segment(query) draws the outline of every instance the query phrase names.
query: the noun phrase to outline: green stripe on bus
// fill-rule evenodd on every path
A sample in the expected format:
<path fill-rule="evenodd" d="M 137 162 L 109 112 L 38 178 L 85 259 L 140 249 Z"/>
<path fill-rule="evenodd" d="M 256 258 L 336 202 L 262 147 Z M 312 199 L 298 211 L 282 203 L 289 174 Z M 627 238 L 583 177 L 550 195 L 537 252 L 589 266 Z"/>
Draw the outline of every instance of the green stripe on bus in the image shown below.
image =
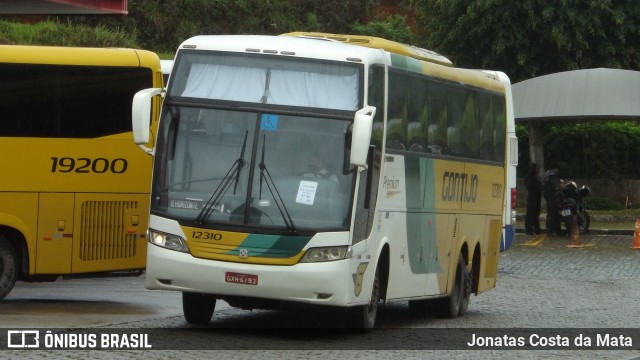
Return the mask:
<path fill-rule="evenodd" d="M 416 59 L 396 54 L 390 53 L 391 61 L 391 66 L 419 73 L 423 73 L 423 67 L 422 62 Z"/>
<path fill-rule="evenodd" d="M 285 236 L 275 235 L 253 234 L 249 234 L 245 240 L 233 250 L 226 252 L 229 255 L 238 255 L 240 249 L 245 249 L 249 250 L 250 256 L 258 257 L 277 258 L 288 258 L 299 254 L 312 238 L 309 236 Z"/>
<path fill-rule="evenodd" d="M 438 262 L 436 238 L 435 193 L 434 159 L 410 155 L 405 157 L 406 199 L 407 208 L 406 221 L 407 242 L 410 254 L 419 254 L 419 256 L 410 256 L 409 260 L 412 273 L 421 274 L 442 272 L 442 268 Z"/>

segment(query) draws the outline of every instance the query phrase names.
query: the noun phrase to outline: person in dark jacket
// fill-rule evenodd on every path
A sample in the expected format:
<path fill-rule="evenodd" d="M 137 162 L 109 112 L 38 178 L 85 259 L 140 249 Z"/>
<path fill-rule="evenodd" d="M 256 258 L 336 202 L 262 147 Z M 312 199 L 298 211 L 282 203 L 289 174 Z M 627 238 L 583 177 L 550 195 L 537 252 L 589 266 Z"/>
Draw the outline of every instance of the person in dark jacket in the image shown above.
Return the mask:
<path fill-rule="evenodd" d="M 549 170 L 545 173 L 543 194 L 546 202 L 547 213 L 546 216 L 546 229 L 547 235 L 561 235 L 561 224 L 559 211 L 560 205 L 559 203 L 562 189 L 560 180 L 557 174 L 558 174 L 560 168 L 559 164 L 554 162 L 551 166 Z"/>
<path fill-rule="evenodd" d="M 529 169 L 525 177 L 525 186 L 527 190 L 526 215 L 525 216 L 525 232 L 530 235 L 541 233 L 539 217 L 541 209 L 542 187 L 542 183 L 539 174 L 539 165 L 535 163 L 529 163 Z"/>

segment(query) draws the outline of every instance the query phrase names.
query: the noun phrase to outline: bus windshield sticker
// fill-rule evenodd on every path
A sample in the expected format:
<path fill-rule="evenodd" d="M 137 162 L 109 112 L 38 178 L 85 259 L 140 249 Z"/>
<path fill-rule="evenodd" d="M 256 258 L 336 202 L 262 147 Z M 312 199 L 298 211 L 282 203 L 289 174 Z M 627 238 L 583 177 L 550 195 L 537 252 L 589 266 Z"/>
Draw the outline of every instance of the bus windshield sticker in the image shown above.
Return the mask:
<path fill-rule="evenodd" d="M 307 205 L 313 205 L 314 203 L 316 192 L 318 186 L 318 182 L 308 181 L 302 180 L 300 183 L 296 198 L 296 203 Z"/>
<path fill-rule="evenodd" d="M 266 131 L 277 131 L 278 125 L 278 115 L 270 114 L 263 114 L 261 118 L 261 120 L 260 129 Z"/>

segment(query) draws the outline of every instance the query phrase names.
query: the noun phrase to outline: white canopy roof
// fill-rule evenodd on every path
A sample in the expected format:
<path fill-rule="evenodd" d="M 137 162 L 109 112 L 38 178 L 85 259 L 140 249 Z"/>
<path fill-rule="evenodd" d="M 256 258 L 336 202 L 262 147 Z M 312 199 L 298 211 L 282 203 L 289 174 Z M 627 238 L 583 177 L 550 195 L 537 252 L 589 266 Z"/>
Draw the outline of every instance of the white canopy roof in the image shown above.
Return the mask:
<path fill-rule="evenodd" d="M 562 72 L 548 75 L 527 80 L 514 84 L 512 88 L 515 116 L 516 122 L 536 120 L 563 119 L 571 120 L 584 119 L 615 120 L 634 120 L 640 118 L 640 72 L 636 71 L 602 68 Z"/>

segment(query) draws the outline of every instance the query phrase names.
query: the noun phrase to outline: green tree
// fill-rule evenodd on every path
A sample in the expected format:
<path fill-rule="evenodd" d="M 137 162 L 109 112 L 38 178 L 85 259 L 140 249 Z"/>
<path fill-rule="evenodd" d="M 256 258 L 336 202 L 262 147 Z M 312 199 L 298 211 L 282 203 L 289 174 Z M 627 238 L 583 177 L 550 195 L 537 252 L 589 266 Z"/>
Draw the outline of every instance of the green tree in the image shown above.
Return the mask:
<path fill-rule="evenodd" d="M 636 149 L 640 148 L 640 125 L 636 122 L 604 121 L 591 122 L 560 124 L 554 124 L 548 123 L 545 127 L 543 140 L 545 151 L 545 163 L 549 164 L 555 161 L 562 164 L 562 176 L 567 178 L 608 179 L 615 181 L 622 179 L 640 179 L 640 158 L 636 156 Z M 528 137 L 524 126 L 518 126 L 517 131 L 520 147 L 518 174 L 523 177 L 529 164 L 528 145 Z"/>
<path fill-rule="evenodd" d="M 362 35 L 373 36 L 379 37 L 407 44 L 411 44 L 415 43 L 415 35 L 407 23 L 406 17 L 399 15 L 392 15 L 385 19 L 379 19 L 373 20 L 366 24 L 362 24 L 359 22 L 353 25 L 352 29 L 354 33 Z"/>
<path fill-rule="evenodd" d="M 637 47 L 640 39 L 640 3 L 636 0 L 560 0 L 556 1 L 538 0 L 517 1 L 491 0 L 413 0 L 412 4 L 417 12 L 415 30 L 423 46 L 445 54 L 459 66 L 500 70 L 508 74 L 514 82 L 546 74 L 576 69 L 602 67 L 633 69 L 640 69 L 640 54 Z"/>
<path fill-rule="evenodd" d="M 129 0 L 129 14 L 124 17 L 73 17 L 71 21 L 87 24 L 98 25 L 103 24 L 115 28 L 122 28 L 137 38 L 142 47 L 159 52 L 174 52 L 181 42 L 195 35 L 237 34 L 264 34 L 275 35 L 295 31 L 316 31 L 342 33 L 350 31 L 353 24 L 359 21 L 367 22 L 377 0 L 352 1 L 336 0 L 307 0 L 303 1 L 271 0 Z"/>

